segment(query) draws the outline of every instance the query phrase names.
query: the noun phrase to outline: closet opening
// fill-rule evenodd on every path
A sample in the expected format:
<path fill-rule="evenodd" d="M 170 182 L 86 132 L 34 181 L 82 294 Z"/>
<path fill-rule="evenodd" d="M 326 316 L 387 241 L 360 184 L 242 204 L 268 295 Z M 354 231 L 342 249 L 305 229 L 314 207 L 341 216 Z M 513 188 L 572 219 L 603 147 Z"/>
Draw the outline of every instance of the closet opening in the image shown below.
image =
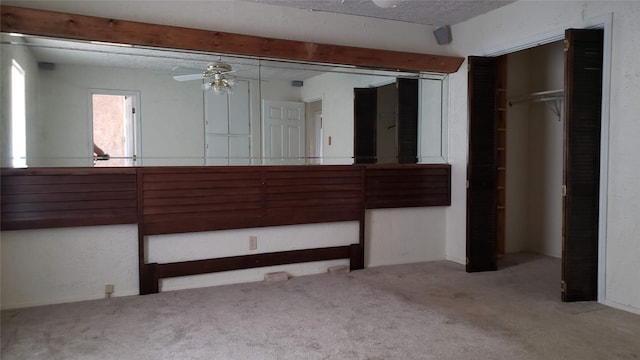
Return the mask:
<path fill-rule="evenodd" d="M 469 57 L 469 160 L 467 174 L 467 271 L 493 271 L 507 263 L 511 254 L 532 253 L 560 259 L 561 269 L 559 279 L 562 301 L 597 300 L 601 138 L 603 91 L 603 48 L 604 31 L 600 29 L 566 30 L 565 41 L 558 41 L 497 57 Z"/>
<path fill-rule="evenodd" d="M 504 133 L 505 148 L 498 148 L 501 162 L 504 162 L 505 190 L 504 219 L 504 225 L 498 238 L 498 255 L 526 252 L 531 252 L 560 259 L 562 255 L 562 197 L 563 175 L 563 137 L 564 121 L 563 117 L 564 95 L 564 44 L 561 40 L 552 43 L 524 50 L 506 55 L 506 85 L 505 128 L 498 133 Z"/>

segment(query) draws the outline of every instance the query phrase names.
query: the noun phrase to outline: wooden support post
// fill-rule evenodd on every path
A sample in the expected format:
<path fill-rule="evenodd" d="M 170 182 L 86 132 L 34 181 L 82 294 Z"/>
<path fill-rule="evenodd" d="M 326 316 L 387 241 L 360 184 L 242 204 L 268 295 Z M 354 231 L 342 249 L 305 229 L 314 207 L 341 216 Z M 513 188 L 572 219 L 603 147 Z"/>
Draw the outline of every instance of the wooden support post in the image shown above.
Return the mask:
<path fill-rule="evenodd" d="M 152 263 L 150 264 L 140 264 L 140 284 L 139 286 L 140 290 L 140 295 L 159 293 L 159 281 L 157 267 L 158 263 Z"/>
<path fill-rule="evenodd" d="M 350 270 L 357 270 L 364 269 L 364 247 L 359 244 L 351 244 L 350 249 Z"/>

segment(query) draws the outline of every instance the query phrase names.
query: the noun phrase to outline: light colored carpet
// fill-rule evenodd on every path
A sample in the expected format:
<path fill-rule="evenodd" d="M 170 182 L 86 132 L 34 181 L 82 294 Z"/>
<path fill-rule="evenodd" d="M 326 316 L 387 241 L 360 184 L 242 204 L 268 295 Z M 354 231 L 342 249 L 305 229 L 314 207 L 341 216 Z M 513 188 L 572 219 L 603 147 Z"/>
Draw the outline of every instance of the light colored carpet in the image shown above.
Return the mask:
<path fill-rule="evenodd" d="M 534 255 L 518 255 L 510 258 L 501 270 L 493 273 L 466 274 L 462 266 L 445 261 L 373 268 L 340 275 L 325 274 L 295 278 L 279 283 L 254 283 L 189 290 L 7 311 L 2 312 L 2 359 L 377 359 L 640 359 L 640 316 L 616 310 L 594 303 L 560 303 L 559 298 L 560 260 Z"/>

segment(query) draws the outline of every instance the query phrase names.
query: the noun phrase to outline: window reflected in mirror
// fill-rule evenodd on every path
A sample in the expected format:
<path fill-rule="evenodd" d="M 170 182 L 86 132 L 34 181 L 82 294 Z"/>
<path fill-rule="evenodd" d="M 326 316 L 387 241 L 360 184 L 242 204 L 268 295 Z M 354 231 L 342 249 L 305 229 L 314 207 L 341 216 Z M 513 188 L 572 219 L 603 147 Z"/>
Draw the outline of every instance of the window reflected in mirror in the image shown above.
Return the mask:
<path fill-rule="evenodd" d="M 26 95 L 25 72 L 16 60 L 12 59 L 11 63 L 10 88 L 11 105 L 10 106 L 11 111 L 10 120 L 11 137 L 10 139 L 11 149 L 10 153 L 12 158 L 11 163 L 13 167 L 19 168 L 27 166 L 26 157 Z"/>
<path fill-rule="evenodd" d="M 2 33 L 2 88 L 11 90 L 11 94 L 2 94 L 2 167 L 123 166 L 280 165 L 378 163 L 446 163 L 446 113 L 447 77 L 443 74 L 405 72 L 217 54 L 77 41 Z"/>

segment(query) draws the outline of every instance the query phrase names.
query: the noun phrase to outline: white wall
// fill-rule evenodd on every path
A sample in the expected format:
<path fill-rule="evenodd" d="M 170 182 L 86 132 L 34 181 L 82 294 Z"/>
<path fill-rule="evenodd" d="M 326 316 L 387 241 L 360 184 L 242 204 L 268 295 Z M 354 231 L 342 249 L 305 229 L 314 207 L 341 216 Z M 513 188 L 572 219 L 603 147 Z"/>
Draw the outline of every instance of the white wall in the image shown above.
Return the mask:
<path fill-rule="evenodd" d="M 529 133 L 528 129 L 529 123 L 529 107 L 523 103 L 507 107 L 507 128 L 506 201 L 505 246 L 505 253 L 521 252 L 528 250 L 529 227 L 528 229 L 529 209 Z M 530 93 L 529 78 L 526 74 L 530 71 L 529 51 L 522 51 L 513 54 L 509 54 L 507 58 L 507 99 L 518 98 Z"/>
<path fill-rule="evenodd" d="M 106 283 L 115 285 L 114 297 L 138 294 L 137 228 L 133 225 L 118 225 L 74 228 L 9 231 L 2 232 L 0 243 L 2 285 L 1 290 L 1 309 L 25 307 L 102 298 Z M 330 223 L 163 235 L 147 237 L 148 249 L 145 262 L 169 262 L 244 255 L 309 248 L 339 246 L 357 243 L 359 227 L 357 222 Z M 445 220 L 444 207 L 429 208 L 388 209 L 368 210 L 366 216 L 366 244 L 365 263 L 367 267 L 444 259 L 445 236 L 443 224 Z M 261 281 L 268 272 L 285 271 L 294 277 L 325 272 L 329 266 L 348 265 L 348 259 L 342 259 L 188 276 L 161 280 L 160 286 L 163 291 L 255 281 Z M 249 250 L 249 236 L 258 236 L 258 250 Z"/>
<path fill-rule="evenodd" d="M 0 238 L 2 296 L 1 301 L 2 309 L 103 298 L 106 284 L 114 284 L 117 296 L 138 294 L 137 228 L 133 225 L 117 225 L 111 226 L 13 231 L 3 231 Z"/>
<path fill-rule="evenodd" d="M 200 84 L 191 82 L 177 82 L 167 74 L 147 72 L 141 70 L 61 64 L 56 64 L 55 70 L 41 70 L 39 82 L 38 121 L 40 132 L 41 155 L 55 159 L 45 162 L 50 166 L 90 166 L 92 150 L 89 116 L 89 89 L 95 89 L 140 91 L 141 99 L 138 114 L 141 125 L 141 155 L 144 165 L 174 164 L 185 165 L 203 165 L 204 147 L 203 97 Z"/>
<path fill-rule="evenodd" d="M 279 101 L 295 101 L 299 102 L 303 100 L 302 99 L 301 88 L 292 86 L 289 81 L 279 80 L 270 80 L 266 81 L 262 81 L 260 84 L 261 87 L 260 92 L 262 99 L 268 100 Z"/>
<path fill-rule="evenodd" d="M 637 245 L 638 234 L 637 215 L 640 211 L 640 190 L 637 186 L 640 164 L 636 154 L 640 151 L 640 122 L 638 118 L 640 111 L 640 64 L 637 60 L 640 56 L 640 3 L 632 1 L 607 2 L 597 1 L 560 1 L 550 2 L 520 1 L 452 27 L 453 42 L 450 48 L 453 53 L 461 56 L 503 53 L 518 46 L 553 36 L 561 35 L 564 29 L 575 26 L 580 27 L 613 14 L 612 31 L 612 48 L 610 86 L 609 127 L 604 129 L 609 141 L 608 154 L 608 172 L 602 175 L 608 182 L 608 191 L 603 215 L 608 219 L 602 241 L 606 244 L 599 255 L 604 259 L 605 282 L 599 295 L 603 303 L 628 310 L 640 313 L 640 289 L 637 285 L 637 279 L 640 272 L 640 249 Z M 452 165 L 452 205 L 447 211 L 447 258 L 463 264 L 465 257 L 465 222 L 466 197 L 465 188 L 467 156 L 467 74 L 463 63 L 462 70 L 450 76 L 449 139 L 449 158 Z"/>
<path fill-rule="evenodd" d="M 203 95 L 200 82 L 177 82 L 167 73 L 145 71 L 141 69 L 130 69 L 60 64 L 56 64 L 56 70 L 40 70 L 38 94 L 39 115 L 33 128 L 37 130 L 37 141 L 32 141 L 40 151 L 32 151 L 32 166 L 91 166 L 91 136 L 89 128 L 89 89 L 124 90 L 141 91 L 141 107 L 138 111 L 141 127 L 141 152 L 138 156 L 144 166 L 163 165 L 204 165 L 204 115 Z M 251 110 L 251 157 L 259 160 L 261 155 L 260 138 L 260 97 L 283 101 L 300 101 L 300 88 L 292 87 L 288 82 L 274 81 L 262 82 L 250 81 Z"/>
<path fill-rule="evenodd" d="M 445 257 L 445 229 L 442 225 L 446 220 L 445 207 L 430 207 L 426 208 L 384 209 L 366 210 L 366 227 L 365 231 L 367 244 L 365 251 L 365 267 L 428 261 L 441 260 Z"/>
<path fill-rule="evenodd" d="M 310 248 L 340 246 L 358 243 L 358 232 L 359 226 L 357 222 L 337 222 L 329 224 L 309 224 L 297 226 L 286 226 L 179 234 L 160 235 L 148 237 L 148 247 L 147 262 L 151 263 L 155 262 L 162 263 L 254 254 Z M 349 263 L 348 259 L 330 261 L 323 261 L 306 264 L 298 264 L 242 270 L 165 279 L 161 281 L 161 291 L 263 280 L 265 273 L 277 271 L 287 271 L 290 275 L 295 276 L 326 272 L 328 267 L 336 265 L 345 265 Z M 249 250 L 249 236 L 257 236 L 257 250 Z"/>

